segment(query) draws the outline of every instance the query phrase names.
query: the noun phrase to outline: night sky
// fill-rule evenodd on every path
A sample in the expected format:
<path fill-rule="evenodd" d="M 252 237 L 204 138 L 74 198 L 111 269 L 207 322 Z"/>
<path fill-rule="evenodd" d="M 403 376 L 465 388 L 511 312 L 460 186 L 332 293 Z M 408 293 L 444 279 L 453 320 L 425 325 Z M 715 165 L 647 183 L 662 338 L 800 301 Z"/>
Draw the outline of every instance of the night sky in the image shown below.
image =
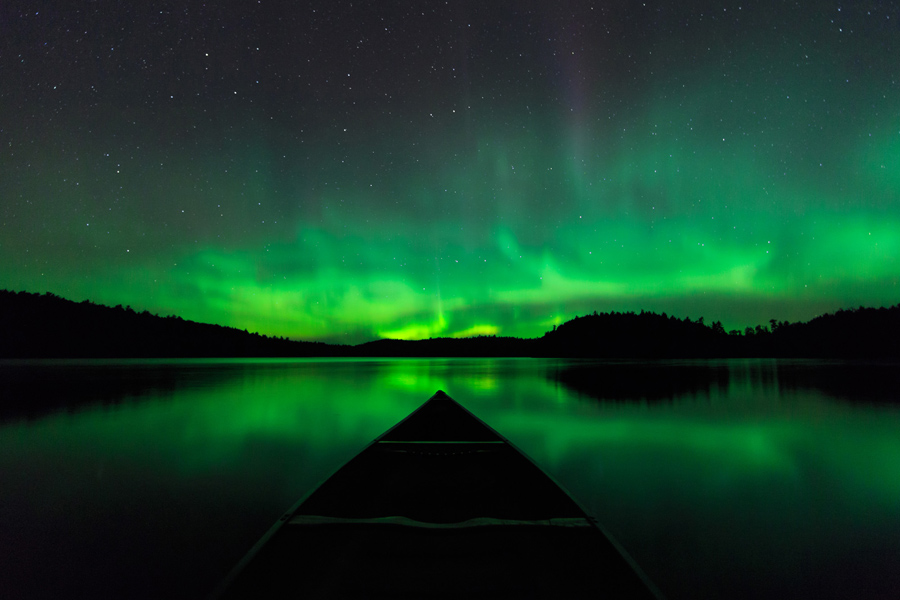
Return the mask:
<path fill-rule="evenodd" d="M 900 3 L 805 1 L 410 2 L 140 1 L 4 1 L 0 10 L 0 288 L 42 292 L 300 339 L 355 343 L 381 337 L 418 338 L 488 334 L 534 337 L 581 313 L 644 310 L 723 321 L 728 330 L 775 320 L 804 320 L 842 307 L 894 305 L 900 297 Z"/>

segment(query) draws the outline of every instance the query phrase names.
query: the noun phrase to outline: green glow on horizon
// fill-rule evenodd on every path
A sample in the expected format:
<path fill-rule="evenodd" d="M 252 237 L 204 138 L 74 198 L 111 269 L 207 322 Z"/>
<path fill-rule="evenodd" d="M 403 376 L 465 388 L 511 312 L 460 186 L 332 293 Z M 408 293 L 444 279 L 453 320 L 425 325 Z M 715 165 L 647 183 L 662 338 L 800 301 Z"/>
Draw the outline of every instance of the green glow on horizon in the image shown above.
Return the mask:
<path fill-rule="evenodd" d="M 497 335 L 500 330 L 500 328 L 496 326 L 487 324 L 476 324 L 465 330 L 454 332 L 451 337 L 461 338 L 465 338 L 479 336 L 490 336 Z"/>
<path fill-rule="evenodd" d="M 871 302 L 892 304 L 897 293 L 900 219 L 822 213 L 811 219 L 805 231 L 788 235 L 763 219 L 741 221 L 745 239 L 729 240 L 688 220 L 668 219 L 649 230 L 638 221 L 593 222 L 591 235 L 577 232 L 582 222 L 562 229 L 552 249 L 525 245 L 506 227 L 497 231 L 490 244 L 474 250 L 448 245 L 437 258 L 425 248 L 408 249 L 412 240 L 374 242 L 360 238 L 337 239 L 322 231 L 305 232 L 317 241 L 314 245 L 300 241 L 269 244 L 263 251 L 206 249 L 183 256 L 167 268 L 151 263 L 140 267 L 126 267 L 99 289 L 94 282 L 60 280 L 63 294 L 110 304 L 125 303 L 183 317 L 301 339 L 333 339 L 345 332 L 356 342 L 379 337 L 410 339 L 444 336 L 499 335 L 536 336 L 568 318 L 594 310 L 656 309 L 676 314 L 677 303 L 669 310 L 665 300 L 688 295 L 754 299 L 770 303 L 827 299 L 837 308 Z M 752 324 L 754 317 L 729 314 L 725 299 L 721 308 L 702 307 L 706 318 L 726 320 L 726 326 Z M 372 256 L 398 254 L 406 252 L 405 263 L 378 267 Z M 339 252 L 362 257 L 356 265 L 335 264 Z M 312 267 L 296 266 L 292 261 L 296 255 L 304 255 Z M 814 317 L 796 312 L 785 316 L 794 319 Z M 34 289 L 42 277 L 21 287 Z M 681 316 L 701 316 L 688 308 Z M 761 313 L 755 323 L 766 322 Z"/>

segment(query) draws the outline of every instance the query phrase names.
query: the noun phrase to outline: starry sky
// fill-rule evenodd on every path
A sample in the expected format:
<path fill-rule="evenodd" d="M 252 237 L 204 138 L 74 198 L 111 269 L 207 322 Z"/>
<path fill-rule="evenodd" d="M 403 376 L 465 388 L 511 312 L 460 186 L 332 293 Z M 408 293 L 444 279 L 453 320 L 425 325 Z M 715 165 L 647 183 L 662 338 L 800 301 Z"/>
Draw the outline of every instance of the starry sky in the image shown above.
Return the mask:
<path fill-rule="evenodd" d="M 870 2 L 450 1 L 58 1 L 9 1 L 0 8 L 0 288 L 44 292 L 305 340 L 355 343 L 385 337 L 410 339 L 487 334 L 535 337 L 572 317 L 590 312 L 646 310 L 722 322 L 728 330 L 775 320 L 802 321 L 842 307 L 894 305 L 900 298 L 900 2 Z"/>

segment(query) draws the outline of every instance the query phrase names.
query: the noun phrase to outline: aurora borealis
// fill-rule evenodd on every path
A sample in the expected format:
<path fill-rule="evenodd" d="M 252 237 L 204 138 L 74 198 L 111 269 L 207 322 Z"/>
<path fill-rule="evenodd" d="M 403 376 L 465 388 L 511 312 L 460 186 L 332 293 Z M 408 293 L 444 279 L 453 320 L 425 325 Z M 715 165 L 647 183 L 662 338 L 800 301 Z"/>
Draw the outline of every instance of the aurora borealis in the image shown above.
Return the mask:
<path fill-rule="evenodd" d="M 3 2 L 0 21 L 0 288 L 57 294 L 299 339 L 356 343 L 380 337 L 413 338 L 491 334 L 533 337 L 574 316 L 596 310 L 646 310 L 722 321 L 727 329 L 777 320 L 805 320 L 840 307 L 893 305 L 900 300 L 900 4 L 893 2 L 513 2 L 161 2 Z"/>

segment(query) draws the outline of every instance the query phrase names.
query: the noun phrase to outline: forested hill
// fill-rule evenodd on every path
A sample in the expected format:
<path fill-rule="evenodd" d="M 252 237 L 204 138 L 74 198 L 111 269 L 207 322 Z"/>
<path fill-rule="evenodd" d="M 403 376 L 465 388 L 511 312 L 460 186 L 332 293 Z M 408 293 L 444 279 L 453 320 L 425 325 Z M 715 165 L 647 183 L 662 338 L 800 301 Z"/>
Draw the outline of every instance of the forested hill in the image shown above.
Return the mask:
<path fill-rule="evenodd" d="M 228 327 L 194 322 L 173 316 L 159 317 L 146 311 L 139 313 L 128 307 L 109 307 L 88 302 L 75 303 L 52 294 L 17 293 L 4 290 L 0 292 L 0 358 L 39 358 L 198 357 L 278 357 L 339 355 L 346 347 L 310 342 L 300 342 L 257 334 Z"/>
<path fill-rule="evenodd" d="M 193 322 L 172 316 L 162 317 L 118 306 L 113 308 L 86 302 L 76 303 L 51 294 L 0 291 L 0 358 L 109 357 L 255 357 L 372 356 L 500 356 L 632 358 L 795 357 L 826 358 L 900 358 L 900 307 L 845 309 L 796 324 L 771 320 L 768 325 L 727 332 L 719 321 L 707 325 L 701 317 L 695 321 L 650 312 L 596 313 L 572 319 L 537 339 L 501 338 L 490 336 L 462 339 L 439 338 L 419 341 L 381 340 L 355 346 L 341 346 L 271 337 L 227 327 Z"/>
<path fill-rule="evenodd" d="M 541 356 L 620 358 L 763 357 L 858 358 L 900 357 L 900 305 L 887 308 L 863 308 L 839 311 L 817 317 L 808 322 L 787 323 L 771 320 L 769 325 L 726 332 L 720 322 L 705 324 L 702 317 L 696 321 L 651 313 L 597 313 L 573 319 L 548 332 L 541 341 Z"/>

